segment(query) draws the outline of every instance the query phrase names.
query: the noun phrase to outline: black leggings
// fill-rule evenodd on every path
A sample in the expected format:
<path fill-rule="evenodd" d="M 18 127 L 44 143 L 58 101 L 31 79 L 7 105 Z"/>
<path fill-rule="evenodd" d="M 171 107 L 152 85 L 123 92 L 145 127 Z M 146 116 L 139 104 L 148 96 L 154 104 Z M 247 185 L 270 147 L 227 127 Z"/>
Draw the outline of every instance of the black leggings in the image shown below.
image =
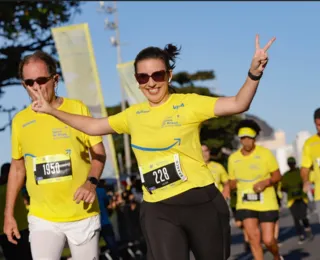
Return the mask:
<path fill-rule="evenodd" d="M 309 228 L 310 226 L 309 221 L 307 217 L 307 204 L 301 199 L 297 200 L 296 199 L 290 208 L 290 209 L 294 222 L 296 230 L 296 231 L 299 236 L 303 234 L 304 227 L 305 228 Z M 303 226 L 301 225 L 300 221 L 302 222 Z"/>
<path fill-rule="evenodd" d="M 216 188 L 213 184 L 202 188 L 193 189 L 184 193 L 159 203 L 153 203 L 143 202 L 141 206 L 141 224 L 143 233 L 147 243 L 147 260 L 189 260 L 191 249 L 196 259 L 205 260 L 226 260 L 230 255 L 230 249 L 231 237 L 229 219 L 229 212 L 227 204 L 221 193 Z"/>

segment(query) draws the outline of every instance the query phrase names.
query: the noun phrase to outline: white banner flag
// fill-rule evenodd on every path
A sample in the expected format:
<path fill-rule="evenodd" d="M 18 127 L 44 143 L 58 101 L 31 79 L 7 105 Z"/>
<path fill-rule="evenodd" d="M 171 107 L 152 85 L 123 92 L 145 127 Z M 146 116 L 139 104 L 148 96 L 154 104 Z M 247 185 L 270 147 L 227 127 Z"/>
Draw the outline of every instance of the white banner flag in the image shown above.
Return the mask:
<path fill-rule="evenodd" d="M 132 104 L 140 103 L 146 101 L 146 99 L 141 91 L 137 82 L 134 75 L 134 61 L 129 61 L 131 62 L 122 63 L 117 65 L 117 69 L 120 77 L 120 82 L 126 93 L 129 105 L 134 105 Z"/>
<path fill-rule="evenodd" d="M 88 24 L 81 24 L 77 25 L 73 25 L 51 29 L 58 53 L 66 88 L 69 98 L 81 100 L 89 109 L 92 116 L 98 118 L 107 116 L 107 114 L 101 89 L 101 85 L 94 55 L 94 51 L 91 40 Z M 112 135 L 107 136 L 103 136 L 103 142 L 107 155 L 107 159 L 102 177 L 103 178 L 118 178 L 119 174 Z"/>

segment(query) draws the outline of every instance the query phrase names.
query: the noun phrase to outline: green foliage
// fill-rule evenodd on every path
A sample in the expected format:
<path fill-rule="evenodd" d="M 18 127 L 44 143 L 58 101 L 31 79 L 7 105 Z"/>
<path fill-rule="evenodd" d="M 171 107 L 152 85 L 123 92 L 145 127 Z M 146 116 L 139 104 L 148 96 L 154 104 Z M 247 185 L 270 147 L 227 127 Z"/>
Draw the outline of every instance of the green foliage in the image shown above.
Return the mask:
<path fill-rule="evenodd" d="M 180 87 L 184 87 L 189 85 L 193 86 L 194 85 L 194 81 L 199 81 L 210 80 L 215 79 L 215 76 L 214 71 L 198 71 L 195 73 L 191 74 L 187 72 L 183 71 L 184 72 L 179 72 L 173 75 L 172 82 L 174 83 L 178 83 L 179 88 Z"/>
<path fill-rule="evenodd" d="M 2 87 L 20 84 L 18 77 L 18 65 L 22 57 L 26 54 L 37 50 L 44 49 L 52 54 L 56 54 L 54 43 L 51 33 L 51 28 L 60 26 L 72 20 L 73 15 L 80 12 L 80 2 L 75 0 L 67 1 L 44 1 L 40 2 L 32 1 L 0 2 L 0 35 L 1 39 L 4 43 L 0 48 L 0 91 L 2 91 Z"/>

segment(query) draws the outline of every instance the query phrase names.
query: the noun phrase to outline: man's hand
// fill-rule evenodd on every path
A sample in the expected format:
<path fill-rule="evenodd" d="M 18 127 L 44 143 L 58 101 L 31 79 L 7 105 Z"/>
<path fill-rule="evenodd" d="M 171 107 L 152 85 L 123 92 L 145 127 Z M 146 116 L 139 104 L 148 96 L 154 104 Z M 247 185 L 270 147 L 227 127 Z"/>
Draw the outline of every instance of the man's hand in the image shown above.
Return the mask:
<path fill-rule="evenodd" d="M 4 222 L 4 226 L 3 228 L 4 232 L 6 235 L 8 239 L 8 241 L 14 244 L 18 244 L 17 240 L 15 239 L 20 239 L 21 236 L 20 235 L 16 221 L 14 217 L 13 216 L 7 217 L 9 216 L 5 216 Z"/>
<path fill-rule="evenodd" d="M 258 193 L 263 192 L 268 185 L 269 181 L 269 179 L 265 180 L 259 182 L 254 185 L 253 189 L 255 193 Z"/>
<path fill-rule="evenodd" d="M 81 202 L 79 201 L 84 201 L 84 202 L 92 204 L 95 200 L 96 196 L 96 185 L 95 185 L 88 181 L 86 181 L 83 185 L 78 188 L 74 195 L 74 200 L 75 200 L 77 204 Z"/>

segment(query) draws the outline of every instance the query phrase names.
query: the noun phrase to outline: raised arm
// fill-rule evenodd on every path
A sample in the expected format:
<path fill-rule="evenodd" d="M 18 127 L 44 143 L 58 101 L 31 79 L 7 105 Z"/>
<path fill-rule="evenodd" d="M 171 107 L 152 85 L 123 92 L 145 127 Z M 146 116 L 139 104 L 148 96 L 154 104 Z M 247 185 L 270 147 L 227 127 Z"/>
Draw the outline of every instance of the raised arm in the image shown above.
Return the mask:
<path fill-rule="evenodd" d="M 260 81 L 260 79 L 268 61 L 268 56 L 267 51 L 275 40 L 275 36 L 268 42 L 264 48 L 260 48 L 259 39 L 259 35 L 256 35 L 256 48 L 255 52 L 248 75 L 245 82 L 239 91 L 236 96 L 228 97 L 221 97 L 217 100 L 214 111 L 214 114 L 218 116 L 224 116 L 242 113 L 248 110 L 253 99 Z"/>
<path fill-rule="evenodd" d="M 115 132 L 111 127 L 108 122 L 108 118 L 95 118 L 87 116 L 71 114 L 57 109 L 52 107 L 44 98 L 38 86 L 34 88 L 27 86 L 30 92 L 32 92 L 38 99 L 32 103 L 32 109 L 36 112 L 45 113 L 53 116 L 68 125 L 91 136 L 105 135 L 115 133 Z"/>

